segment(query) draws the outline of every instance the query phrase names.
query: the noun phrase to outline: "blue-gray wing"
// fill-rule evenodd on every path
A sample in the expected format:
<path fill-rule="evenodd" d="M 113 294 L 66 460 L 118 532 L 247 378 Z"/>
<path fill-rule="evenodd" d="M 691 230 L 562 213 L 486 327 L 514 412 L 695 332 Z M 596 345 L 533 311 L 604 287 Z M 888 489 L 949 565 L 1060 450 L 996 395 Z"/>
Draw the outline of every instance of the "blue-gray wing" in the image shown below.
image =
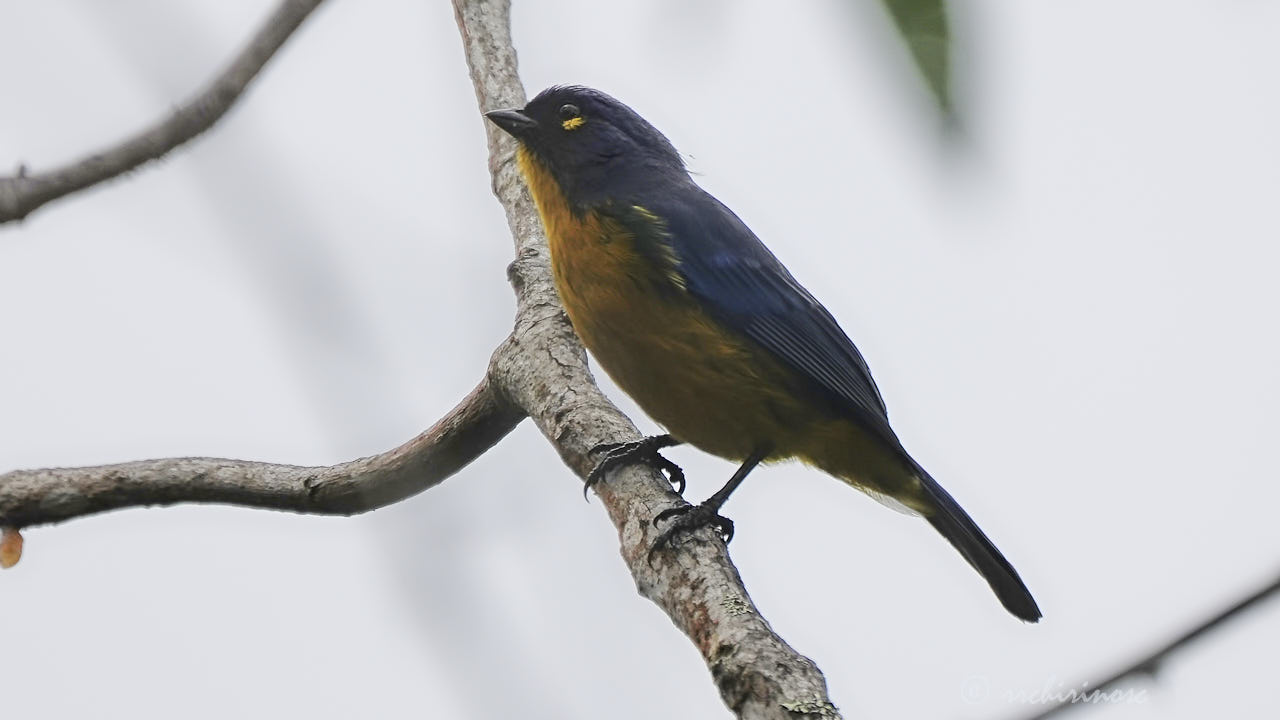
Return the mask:
<path fill-rule="evenodd" d="M 650 197 L 644 207 L 663 222 L 665 234 L 686 287 L 717 321 L 751 339 L 808 379 L 864 425 L 900 448 L 898 441 L 888 424 L 887 411 L 864 358 L 828 311 L 800 285 L 745 224 L 723 204 L 694 185 L 675 196 Z"/>

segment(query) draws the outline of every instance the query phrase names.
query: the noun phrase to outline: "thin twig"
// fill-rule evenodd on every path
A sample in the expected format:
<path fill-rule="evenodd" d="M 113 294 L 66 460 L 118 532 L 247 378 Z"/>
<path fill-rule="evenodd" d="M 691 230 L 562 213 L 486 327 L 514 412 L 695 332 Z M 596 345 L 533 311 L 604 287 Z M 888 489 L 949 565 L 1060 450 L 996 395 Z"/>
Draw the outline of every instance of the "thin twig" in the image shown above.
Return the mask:
<path fill-rule="evenodd" d="M 502 399 L 487 379 L 430 429 L 401 446 L 381 454 L 327 467 L 310 467 L 210 458 L 186 458 L 147 460 L 106 466 L 13 471 L 0 475 L 0 527 L 29 527 L 121 508 L 194 502 L 219 503 L 313 514 L 352 515 L 395 503 L 440 483 L 492 447 L 521 421 L 525 415 Z"/>
<path fill-rule="evenodd" d="M 1057 704 L 1025 719 L 1028 720 L 1041 720 L 1052 717 L 1064 711 L 1090 703 L 1082 701 L 1075 696 L 1080 694 L 1086 701 L 1089 697 L 1106 695 L 1108 691 L 1127 678 L 1138 676 L 1154 677 L 1168 658 L 1200 638 L 1280 591 L 1280 575 L 1269 583 L 1199 623 L 1190 629 L 1098 682 L 1083 683 L 1077 686 L 1085 689 L 1058 700 Z"/>
<path fill-rule="evenodd" d="M 237 101 L 250 83 L 290 36 L 324 0 L 284 0 L 230 65 L 205 88 L 159 123 L 112 147 L 89 155 L 74 163 L 43 173 L 33 173 L 23 166 L 14 176 L 0 178 L 0 224 L 21 220 L 46 203 L 113 178 L 150 161 L 157 159 L 212 127 Z"/>

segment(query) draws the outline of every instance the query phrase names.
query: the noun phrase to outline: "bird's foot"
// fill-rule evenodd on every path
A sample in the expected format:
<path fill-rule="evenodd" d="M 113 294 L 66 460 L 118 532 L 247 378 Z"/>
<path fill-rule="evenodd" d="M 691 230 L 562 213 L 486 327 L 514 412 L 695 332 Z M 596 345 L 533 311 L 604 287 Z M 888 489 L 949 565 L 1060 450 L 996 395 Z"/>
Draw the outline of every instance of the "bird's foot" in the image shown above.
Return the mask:
<path fill-rule="evenodd" d="M 670 545 L 675 536 L 705 527 L 714 527 L 726 544 L 732 540 L 734 533 L 734 524 L 732 520 L 719 514 L 721 503 L 708 501 L 698 505 L 686 505 L 665 510 L 659 513 L 652 521 L 655 528 L 663 520 L 674 518 L 672 524 L 657 537 L 649 551 L 648 558 L 651 564 L 655 553 Z"/>
<path fill-rule="evenodd" d="M 685 491 L 686 482 L 683 470 L 673 462 L 661 455 L 659 450 L 676 445 L 681 443 L 669 434 L 646 437 L 638 441 L 622 443 L 606 443 L 595 446 L 590 452 L 604 454 L 587 477 L 584 486 L 584 499 L 589 499 L 587 493 L 594 485 L 603 480 L 607 472 L 624 465 L 642 462 L 665 474 L 668 480 L 674 486 L 676 494 L 681 494 Z"/>

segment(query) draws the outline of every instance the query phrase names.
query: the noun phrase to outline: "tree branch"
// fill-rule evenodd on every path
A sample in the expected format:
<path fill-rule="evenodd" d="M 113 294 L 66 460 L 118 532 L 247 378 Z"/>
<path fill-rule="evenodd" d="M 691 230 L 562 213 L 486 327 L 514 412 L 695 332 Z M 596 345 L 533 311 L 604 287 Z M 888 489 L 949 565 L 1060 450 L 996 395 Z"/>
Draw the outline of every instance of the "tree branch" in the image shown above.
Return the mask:
<path fill-rule="evenodd" d="M 23 166 L 13 177 L 0 177 L 0 224 L 23 219 L 34 210 L 51 201 L 113 178 L 161 156 L 212 127 L 237 101 L 249 84 L 291 35 L 324 0 L 284 0 L 231 64 L 203 90 L 172 113 L 168 118 L 111 148 L 92 154 L 74 163 L 45 173 L 31 174 Z"/>
<path fill-rule="evenodd" d="M 403 445 L 384 453 L 328 467 L 311 467 L 210 458 L 185 458 L 148 460 L 104 466 L 13 471 L 0 475 L 0 527 L 22 527 L 50 523 L 120 508 L 190 502 L 219 503 L 313 514 L 352 515 L 392 504 L 438 484 L 492 447 L 524 418 L 524 414 L 504 400 L 487 378 L 434 426 Z"/>
<path fill-rule="evenodd" d="M 657 604 L 694 643 L 707 664 L 726 704 L 742 719 L 838 718 L 839 714 L 827 696 L 825 680 L 816 665 L 775 634 L 752 603 L 725 546 L 712 529 L 702 529 L 673 551 L 661 553 L 650 566 L 647 554 L 657 533 L 651 521 L 659 511 L 682 503 L 659 473 L 637 466 L 614 473 L 595 489 L 619 532 L 621 551 L 641 594 Z M 546 243 L 535 208 L 514 166 L 514 142 L 486 121 L 494 192 L 502 204 L 515 240 L 517 259 L 508 270 L 519 301 L 514 337 L 522 352 L 495 355 L 495 375 L 515 403 L 525 409 L 572 470 L 584 478 L 594 464 L 588 450 L 600 443 L 639 439 L 636 427 L 601 394 L 587 368 L 586 357 L 560 305 L 550 278 Z M 453 0 L 480 111 L 521 106 L 526 102 L 511 41 L 508 0 Z"/>
<path fill-rule="evenodd" d="M 516 259 L 508 268 L 518 305 L 514 331 L 492 357 L 485 380 L 445 418 L 414 440 L 386 453 L 330 467 L 306 467 L 202 458 L 154 460 L 88 468 L 16 471 L 0 475 L 0 527 L 20 528 L 124 507 L 189 502 L 215 502 L 309 513 L 353 514 L 392 503 L 439 483 L 496 443 L 524 417 L 530 415 L 570 468 L 584 478 L 594 464 L 588 452 L 599 443 L 638 439 L 637 428 L 600 393 L 586 366 L 586 355 L 563 312 L 550 279 L 546 243 L 536 211 L 514 167 L 514 143 L 487 124 L 493 190 L 504 208 L 516 243 Z M 816 666 L 775 634 L 753 604 L 718 535 L 708 527 L 692 534 L 687 541 L 647 562 L 656 531 L 651 522 L 659 511 L 683 503 L 657 471 L 636 466 L 614 473 L 595 489 L 619 532 L 622 554 L 641 594 L 656 603 L 693 642 L 705 660 L 726 704 L 742 719 L 839 718 L 827 696 L 825 680 Z M 266 61 L 320 1 L 287 0 L 227 73 L 169 120 L 113 150 L 47 176 L 24 176 L 0 180 L 0 222 L 21 218 L 43 203 L 100 181 L 156 157 L 215 123 Z M 480 109 L 520 106 L 525 102 L 511 41 L 508 0 L 453 0 Z"/>
<path fill-rule="evenodd" d="M 1228 621 L 1280 591 L 1280 575 L 1262 587 L 1199 623 L 1187 631 L 1098 682 L 1079 684 L 1081 690 L 1067 694 L 1055 704 L 1036 714 L 1028 717 L 1027 720 L 1043 720 L 1057 715 L 1062 712 L 1089 703 L 1080 701 L 1093 697 L 1106 695 L 1122 681 L 1131 677 L 1144 675 L 1154 677 L 1169 657 Z"/>

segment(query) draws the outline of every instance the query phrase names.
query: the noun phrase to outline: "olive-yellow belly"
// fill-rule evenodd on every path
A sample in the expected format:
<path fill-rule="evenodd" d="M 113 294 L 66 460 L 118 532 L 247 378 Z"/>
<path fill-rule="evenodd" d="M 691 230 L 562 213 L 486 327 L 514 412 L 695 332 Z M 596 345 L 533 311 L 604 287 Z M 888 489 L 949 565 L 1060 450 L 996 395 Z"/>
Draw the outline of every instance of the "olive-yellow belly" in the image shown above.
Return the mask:
<path fill-rule="evenodd" d="M 797 457 L 867 490 L 896 497 L 910 505 L 918 485 L 899 457 L 855 423 L 815 399 L 813 387 L 804 387 L 798 376 L 748 339 L 734 337 L 708 316 L 686 295 L 653 287 L 648 280 L 633 274 L 605 272 L 607 259 L 598 257 L 589 267 L 578 262 L 580 255 L 552 252 L 553 270 L 563 303 L 582 341 L 614 381 L 674 437 L 715 455 L 739 461 L 761 448 L 768 449 L 771 461 Z"/>
<path fill-rule="evenodd" d="M 572 264 L 553 259 L 559 291 L 577 332 L 601 365 L 624 391 L 675 437 L 716 455 L 741 460 L 759 448 L 770 446 L 783 453 L 790 444 L 778 436 L 780 426 L 801 429 L 810 420 L 789 391 L 787 379 L 776 364 L 761 361 L 758 353 L 731 338 L 686 299 L 644 288 L 645 282 L 630 279 L 600 287 L 573 274 Z"/>

